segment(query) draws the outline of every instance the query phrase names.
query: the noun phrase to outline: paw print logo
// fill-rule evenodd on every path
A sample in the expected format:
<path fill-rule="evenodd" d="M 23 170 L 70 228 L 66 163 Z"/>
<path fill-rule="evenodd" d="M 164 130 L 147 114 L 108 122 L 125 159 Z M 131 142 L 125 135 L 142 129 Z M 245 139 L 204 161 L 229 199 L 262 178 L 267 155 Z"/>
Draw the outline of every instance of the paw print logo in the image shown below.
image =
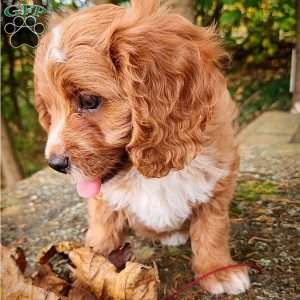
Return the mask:
<path fill-rule="evenodd" d="M 11 34 L 10 39 L 10 43 L 12 47 L 16 48 L 24 44 L 25 44 L 31 47 L 37 47 L 39 40 L 39 35 L 43 33 L 45 29 L 43 23 L 37 23 L 35 16 L 28 16 L 25 18 L 18 16 L 14 18 L 12 23 L 7 23 L 4 28 L 6 33 Z"/>

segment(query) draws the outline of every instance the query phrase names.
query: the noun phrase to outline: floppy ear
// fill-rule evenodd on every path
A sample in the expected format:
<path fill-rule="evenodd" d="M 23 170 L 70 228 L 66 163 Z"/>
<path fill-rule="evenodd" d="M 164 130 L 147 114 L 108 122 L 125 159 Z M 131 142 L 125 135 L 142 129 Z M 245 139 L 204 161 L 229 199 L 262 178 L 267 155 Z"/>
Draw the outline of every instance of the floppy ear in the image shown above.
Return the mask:
<path fill-rule="evenodd" d="M 133 7 L 126 12 L 123 17 L 111 26 L 108 49 L 121 85 L 127 96 L 132 109 L 132 137 L 127 149 L 133 163 L 142 174 L 148 177 L 160 177 L 166 175 L 172 169 L 181 169 L 193 159 L 201 150 L 201 144 L 204 138 L 203 134 L 207 121 L 212 117 L 214 102 L 221 89 L 225 89 L 225 81 L 218 69 L 219 62 L 226 56 L 219 43 L 213 29 L 198 28 L 190 23 L 181 16 L 167 13 L 156 6 L 157 1 L 134 1 Z M 140 4 L 136 8 L 136 3 Z M 141 5 L 145 5 L 144 10 Z"/>
<path fill-rule="evenodd" d="M 40 92 L 42 83 L 41 81 L 43 80 L 41 76 L 42 72 L 42 67 L 44 64 L 43 57 L 45 56 L 46 50 L 46 40 L 48 38 L 44 36 L 39 46 L 36 51 L 35 55 L 34 66 L 34 84 L 35 106 L 38 113 L 39 122 L 45 131 L 48 131 L 50 126 L 51 121 L 50 120 L 50 116 L 45 105 L 43 97 L 42 97 Z"/>
<path fill-rule="evenodd" d="M 47 132 L 49 129 L 51 121 L 50 122 L 50 117 L 48 113 L 42 98 L 38 92 L 35 92 L 35 103 L 36 109 L 38 113 L 38 118 L 41 125 L 43 129 Z"/>

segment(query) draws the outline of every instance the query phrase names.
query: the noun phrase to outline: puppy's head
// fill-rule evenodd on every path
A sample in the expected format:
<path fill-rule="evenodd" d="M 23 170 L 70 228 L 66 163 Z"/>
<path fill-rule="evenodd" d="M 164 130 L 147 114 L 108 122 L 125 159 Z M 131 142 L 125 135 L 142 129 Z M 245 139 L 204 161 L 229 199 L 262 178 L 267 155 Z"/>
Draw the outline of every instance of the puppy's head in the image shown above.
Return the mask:
<path fill-rule="evenodd" d="M 78 191 L 83 196 L 93 196 L 99 192 L 101 182 L 107 181 L 119 172 L 124 171 L 133 166 L 146 177 L 163 177 L 172 169 L 181 169 L 194 158 L 201 149 L 206 124 L 212 115 L 215 100 L 224 84 L 224 80 L 218 69 L 218 64 L 225 55 L 212 29 L 197 28 L 178 15 L 171 14 L 160 8 L 155 0 L 137 0 L 127 9 L 111 5 L 102 5 L 84 9 L 67 17 L 49 31 L 42 40 L 36 53 L 35 68 L 35 82 L 36 104 L 41 124 L 49 134 L 45 154 L 50 166 L 59 171 L 72 174 L 76 178 Z"/>

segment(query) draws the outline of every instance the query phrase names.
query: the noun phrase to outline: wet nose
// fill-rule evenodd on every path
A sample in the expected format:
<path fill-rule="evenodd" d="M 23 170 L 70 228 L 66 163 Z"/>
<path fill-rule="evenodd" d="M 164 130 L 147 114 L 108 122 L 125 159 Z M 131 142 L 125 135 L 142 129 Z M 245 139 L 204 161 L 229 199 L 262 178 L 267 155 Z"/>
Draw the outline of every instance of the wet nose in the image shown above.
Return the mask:
<path fill-rule="evenodd" d="M 48 161 L 48 165 L 55 170 L 59 172 L 64 173 L 66 174 L 69 167 L 69 160 L 67 156 L 63 155 L 52 155 Z"/>

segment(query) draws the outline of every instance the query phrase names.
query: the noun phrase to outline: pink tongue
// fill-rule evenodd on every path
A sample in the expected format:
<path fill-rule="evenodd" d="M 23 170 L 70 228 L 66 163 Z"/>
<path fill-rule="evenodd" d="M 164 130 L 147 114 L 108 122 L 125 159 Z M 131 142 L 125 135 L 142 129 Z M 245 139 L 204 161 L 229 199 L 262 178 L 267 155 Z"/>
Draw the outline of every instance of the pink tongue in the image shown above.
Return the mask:
<path fill-rule="evenodd" d="M 90 181 L 86 181 L 78 182 L 76 187 L 79 195 L 84 198 L 89 198 L 94 197 L 100 192 L 101 184 L 100 180 L 92 180 Z"/>

